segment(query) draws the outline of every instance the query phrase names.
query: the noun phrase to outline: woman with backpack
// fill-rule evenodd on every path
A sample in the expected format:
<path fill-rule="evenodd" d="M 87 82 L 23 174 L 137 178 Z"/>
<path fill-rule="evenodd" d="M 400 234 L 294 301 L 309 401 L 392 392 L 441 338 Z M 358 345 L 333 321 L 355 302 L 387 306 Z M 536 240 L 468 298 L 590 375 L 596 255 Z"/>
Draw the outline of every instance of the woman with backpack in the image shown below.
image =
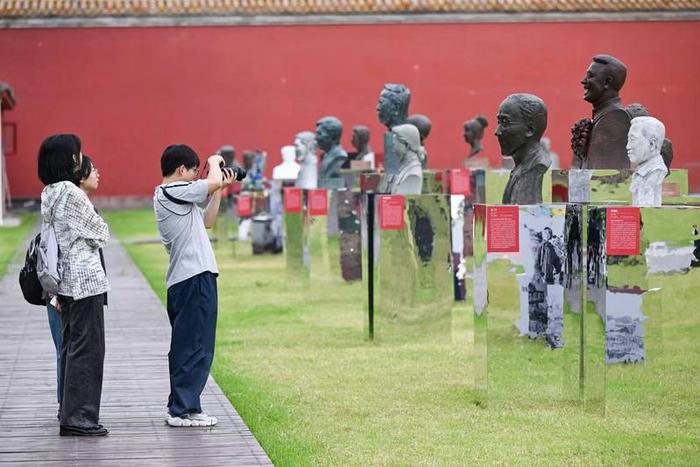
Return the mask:
<path fill-rule="evenodd" d="M 100 260 L 99 249 L 105 246 L 109 238 L 109 233 L 106 223 L 96 212 L 86 193 L 77 186 L 76 181 L 81 179 L 81 169 L 83 162 L 80 138 L 70 134 L 58 134 L 46 138 L 40 148 L 38 158 L 38 176 L 45 185 L 41 197 L 42 222 L 51 224 L 58 244 L 58 263 L 61 273 L 57 297 L 51 297 L 50 302 L 60 314 L 62 327 L 61 368 L 60 376 L 63 386 L 59 412 L 61 436 L 105 436 L 108 432 L 99 422 L 104 356 L 104 294 L 110 289 Z"/>

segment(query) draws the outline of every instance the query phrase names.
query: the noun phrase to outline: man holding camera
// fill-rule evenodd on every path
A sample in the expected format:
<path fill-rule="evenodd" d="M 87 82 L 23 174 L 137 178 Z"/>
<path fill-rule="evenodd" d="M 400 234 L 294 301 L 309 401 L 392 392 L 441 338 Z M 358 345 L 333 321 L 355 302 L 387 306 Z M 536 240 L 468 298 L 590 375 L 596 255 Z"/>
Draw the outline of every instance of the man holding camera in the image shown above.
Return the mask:
<path fill-rule="evenodd" d="M 171 426 L 214 426 L 217 422 L 217 418 L 204 414 L 201 407 L 200 397 L 208 378 L 214 354 L 217 313 L 217 264 L 206 230 L 213 227 L 217 216 L 221 199 L 221 189 L 232 184 L 235 179 L 240 179 L 245 175 L 235 169 L 223 168 L 224 160 L 221 155 L 212 155 L 207 162 L 209 171 L 207 179 L 199 179 L 199 159 L 195 151 L 185 145 L 172 145 L 166 148 L 161 158 L 162 184 L 155 188 L 154 208 L 161 239 L 169 255 L 169 266 L 166 279 L 167 291 L 167 311 L 172 329 L 171 344 L 169 353 L 170 391 L 166 423 Z M 208 197 L 209 201 L 205 209 L 201 209 L 197 204 L 204 202 Z"/>

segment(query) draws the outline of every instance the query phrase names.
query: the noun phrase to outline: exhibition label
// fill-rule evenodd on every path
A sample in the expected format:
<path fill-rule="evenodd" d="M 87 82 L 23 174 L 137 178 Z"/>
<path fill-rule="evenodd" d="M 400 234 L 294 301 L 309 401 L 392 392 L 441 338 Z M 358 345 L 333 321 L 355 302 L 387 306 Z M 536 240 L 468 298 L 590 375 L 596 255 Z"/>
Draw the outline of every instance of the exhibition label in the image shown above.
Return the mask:
<path fill-rule="evenodd" d="M 387 196 L 380 196 L 379 210 L 380 222 L 380 228 L 383 230 L 402 230 L 404 227 L 404 197 L 400 195 L 391 195 Z"/>
<path fill-rule="evenodd" d="M 309 213 L 310 216 L 323 216 L 328 215 L 328 200 L 327 193 L 328 193 L 326 189 L 312 189 L 308 191 Z"/>
<path fill-rule="evenodd" d="M 608 207 L 606 210 L 606 250 L 608 256 L 617 255 L 635 256 L 640 254 L 640 210 L 636 207 Z"/>
<path fill-rule="evenodd" d="M 495 253 L 515 253 L 519 252 L 519 206 L 487 206 L 487 251 Z"/>
<path fill-rule="evenodd" d="M 291 213 L 296 212 L 300 212 L 302 205 L 302 192 L 300 188 L 284 188 L 284 206 L 285 212 Z"/>

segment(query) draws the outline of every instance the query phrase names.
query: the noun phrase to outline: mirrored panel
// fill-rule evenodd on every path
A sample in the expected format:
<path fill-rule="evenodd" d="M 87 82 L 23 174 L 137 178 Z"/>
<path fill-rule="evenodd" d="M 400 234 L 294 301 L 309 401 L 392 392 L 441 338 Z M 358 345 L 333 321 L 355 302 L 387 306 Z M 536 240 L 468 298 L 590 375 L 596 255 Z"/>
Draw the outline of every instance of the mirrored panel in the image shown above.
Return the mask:
<path fill-rule="evenodd" d="M 452 250 L 451 255 L 451 261 L 456 301 L 462 301 L 467 299 L 467 290 L 471 288 L 470 284 L 473 267 L 473 229 L 474 205 L 484 198 L 484 170 L 457 169 L 447 171 L 445 175 L 445 185 L 450 194 Z"/>
<path fill-rule="evenodd" d="M 377 222 L 379 238 L 376 254 L 375 327 L 375 339 L 382 341 L 412 341 L 424 339 L 436 339 L 449 342 L 451 338 L 451 329 L 453 294 L 452 276 L 449 265 L 450 249 L 450 208 L 448 195 L 385 196 L 377 196 Z"/>
<path fill-rule="evenodd" d="M 445 189 L 443 184 L 444 176 L 444 171 L 434 170 L 423 170 L 423 175 L 422 194 L 440 194 L 445 193 Z"/>
<path fill-rule="evenodd" d="M 339 252 L 337 218 L 337 209 L 331 208 L 335 190 L 317 189 L 313 190 L 305 190 L 305 203 L 306 245 L 308 253 L 310 268 L 310 277 L 312 288 L 317 289 L 321 288 L 329 282 L 335 283 L 339 277 Z"/>
<path fill-rule="evenodd" d="M 489 169 L 485 171 L 485 203 L 494 205 L 501 204 L 506 186 L 510 177 L 511 170 L 505 169 Z M 542 182 L 542 199 L 543 203 L 551 203 L 552 199 L 552 178 L 549 171 L 544 176 Z"/>
<path fill-rule="evenodd" d="M 664 199 L 669 198 L 687 197 L 689 185 L 688 174 L 688 169 L 671 169 L 670 173 L 666 177 L 663 182 L 662 189 L 662 196 Z"/>
<path fill-rule="evenodd" d="M 605 332 L 606 326 L 605 299 L 607 279 L 607 264 L 605 244 L 606 225 L 605 227 L 606 215 L 605 209 L 594 206 L 588 206 L 583 209 L 585 225 L 584 231 L 586 294 L 583 321 L 583 351 L 584 357 L 582 361 L 583 399 L 585 409 L 592 413 L 605 414 L 605 407 L 606 375 L 605 352 L 606 347 Z"/>
<path fill-rule="evenodd" d="M 687 375 L 700 375 L 700 345 L 697 338 L 700 320 L 697 310 L 696 299 L 700 277 L 700 207 L 659 207 L 637 209 L 639 235 L 635 238 L 624 225 L 615 227 L 615 219 L 626 219 L 612 208 L 607 208 L 608 287 L 606 305 L 607 411 L 621 413 L 633 409 L 634 404 L 630 402 L 630 394 L 640 394 L 655 411 L 674 413 L 682 406 L 688 406 L 697 400 L 697 396 L 688 391 L 688 387 L 698 387 Z M 623 233 L 626 239 L 633 238 L 638 244 L 622 245 L 638 249 L 619 256 L 611 255 L 611 249 L 620 247 L 612 236 Z"/>
<path fill-rule="evenodd" d="M 593 170 L 571 169 L 569 170 L 556 170 L 551 172 L 552 194 L 552 199 L 556 201 L 578 203 L 609 204 L 632 204 L 632 197 L 630 187 L 634 172 L 630 170 L 607 170 L 599 169 Z M 700 199 L 688 196 L 688 174 L 686 169 L 673 169 L 665 178 L 662 187 L 662 196 L 663 204 L 700 204 Z"/>
<path fill-rule="evenodd" d="M 359 192 L 355 192 L 348 190 L 339 190 L 335 195 L 334 203 L 335 201 L 338 220 L 340 265 L 341 278 L 346 281 L 362 281 L 362 259 L 361 220 L 363 216 L 361 200 L 362 196 Z"/>
<path fill-rule="evenodd" d="M 488 399 L 510 403 L 529 404 L 533 402 L 533 394 L 537 394 L 537 398 L 552 401 L 579 400 L 579 388 L 576 383 L 579 373 L 581 316 L 576 316 L 565 303 L 567 238 L 565 233 L 566 205 L 508 206 L 494 206 L 486 205 L 483 222 L 475 211 L 475 252 L 474 287 L 475 315 L 478 320 L 485 300 L 479 297 L 479 283 L 485 275 L 486 295 L 488 308 L 487 331 Z M 482 271 L 484 260 L 479 258 L 481 245 L 476 240 L 485 236 L 486 249 L 486 272 Z"/>
<path fill-rule="evenodd" d="M 306 241 L 305 210 L 304 195 L 301 189 L 294 188 L 282 190 L 283 201 L 284 251 L 287 279 L 286 284 L 293 286 L 300 286 L 307 287 L 309 283 L 310 260 Z"/>
<path fill-rule="evenodd" d="M 488 395 L 488 362 L 487 358 L 488 320 L 487 260 L 486 237 L 486 206 L 482 204 L 473 205 L 473 263 L 471 295 L 473 306 L 473 347 L 474 351 L 473 368 L 473 387 L 477 398 L 482 402 L 486 402 Z"/>
<path fill-rule="evenodd" d="M 582 336 L 584 299 L 584 287 L 585 281 L 583 232 L 585 223 L 582 205 L 568 204 L 566 207 L 564 229 L 564 249 L 562 273 L 564 290 L 563 310 L 564 324 L 564 340 L 567 344 L 563 349 L 563 386 L 565 396 L 580 403 L 583 399 L 583 380 L 581 376 L 582 361 L 584 357 Z"/>

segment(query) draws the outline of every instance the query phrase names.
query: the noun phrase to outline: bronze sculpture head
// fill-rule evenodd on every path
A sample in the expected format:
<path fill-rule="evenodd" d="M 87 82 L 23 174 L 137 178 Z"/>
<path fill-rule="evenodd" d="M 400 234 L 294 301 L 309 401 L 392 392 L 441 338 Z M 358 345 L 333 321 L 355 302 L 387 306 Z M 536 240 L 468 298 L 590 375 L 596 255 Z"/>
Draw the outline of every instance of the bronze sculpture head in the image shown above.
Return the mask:
<path fill-rule="evenodd" d="M 414 114 L 409 117 L 405 122 L 414 125 L 418 129 L 420 136 L 420 141 L 422 145 L 425 140 L 429 135 L 431 131 L 432 127 L 432 123 L 430 119 L 426 116 L 422 114 Z"/>
<path fill-rule="evenodd" d="M 584 100 L 592 104 L 594 107 L 611 99 L 618 96 L 626 80 L 627 68 L 625 64 L 614 57 L 607 55 L 596 55 L 587 70 L 586 74 L 581 82 L 584 88 Z"/>
<path fill-rule="evenodd" d="M 410 100 L 410 90 L 405 86 L 401 84 L 397 84 L 387 83 L 384 87 L 380 94 L 379 100 L 376 108 L 378 115 L 379 121 L 386 126 L 389 131 L 392 127 L 406 122 Z"/>
<path fill-rule="evenodd" d="M 497 116 L 498 124 L 495 133 L 498 139 L 503 155 L 514 157 L 516 164 L 519 164 L 519 155 L 524 148 L 534 143 L 538 145 L 547 125 L 547 109 L 541 98 L 531 94 L 511 94 L 500 105 Z"/>
<path fill-rule="evenodd" d="M 319 148 L 325 152 L 329 152 L 333 147 L 339 145 L 342 133 L 342 124 L 340 120 L 332 116 L 326 116 L 317 121 L 316 126 L 316 142 Z"/>
<path fill-rule="evenodd" d="M 484 130 L 488 125 L 488 120 L 482 115 L 480 114 L 470 120 L 465 121 L 463 125 L 465 142 L 469 144 L 471 148 L 468 158 L 472 157 L 483 149 L 481 143 L 484 134 Z"/>
<path fill-rule="evenodd" d="M 370 132 L 368 127 L 361 125 L 357 125 L 352 128 L 352 133 L 351 144 L 357 151 L 360 154 L 366 151 L 370 138 Z"/>

